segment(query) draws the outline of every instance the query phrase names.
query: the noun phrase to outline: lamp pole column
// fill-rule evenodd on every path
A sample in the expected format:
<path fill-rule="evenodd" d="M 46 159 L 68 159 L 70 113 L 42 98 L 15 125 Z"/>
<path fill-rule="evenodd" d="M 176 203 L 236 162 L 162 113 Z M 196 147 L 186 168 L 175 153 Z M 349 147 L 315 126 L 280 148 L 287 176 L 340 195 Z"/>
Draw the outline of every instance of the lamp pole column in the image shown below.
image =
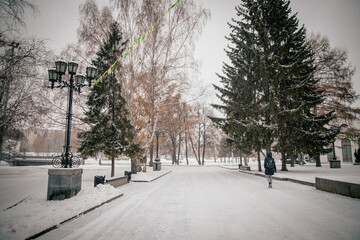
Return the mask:
<path fill-rule="evenodd" d="M 155 161 L 157 162 L 161 161 L 160 160 L 158 156 L 158 147 L 159 143 L 158 145 L 159 140 L 158 142 L 160 133 L 159 131 L 156 131 L 155 135 L 156 134 L 157 141 L 156 148 L 156 157 Z"/>
<path fill-rule="evenodd" d="M 70 81 L 69 94 L 68 98 L 68 102 L 67 117 L 66 116 L 67 122 L 66 129 L 65 144 L 64 148 L 65 152 L 65 162 L 64 167 L 67 168 L 72 168 L 72 163 L 69 158 L 70 152 L 71 145 L 70 147 L 71 132 L 72 112 L 73 91 L 74 85 L 73 74 L 71 74 Z"/>
<path fill-rule="evenodd" d="M 156 158 L 154 163 L 153 164 L 153 170 L 156 171 L 160 171 L 161 169 L 161 164 L 158 153 L 159 139 L 160 133 L 158 130 L 155 132 L 157 140 L 156 147 Z"/>

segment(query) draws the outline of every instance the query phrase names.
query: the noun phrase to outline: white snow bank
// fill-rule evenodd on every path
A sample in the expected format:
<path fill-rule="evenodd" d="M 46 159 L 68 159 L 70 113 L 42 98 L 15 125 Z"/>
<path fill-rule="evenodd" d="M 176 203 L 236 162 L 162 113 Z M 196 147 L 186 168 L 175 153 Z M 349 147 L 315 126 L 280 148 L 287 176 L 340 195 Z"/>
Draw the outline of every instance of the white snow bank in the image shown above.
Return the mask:
<path fill-rule="evenodd" d="M 10 165 L 6 162 L 4 161 L 0 161 L 0 166 L 5 167 L 9 167 Z"/>
<path fill-rule="evenodd" d="M 60 201 L 47 201 L 41 196 L 32 196 L 27 198 L 15 206 L 0 213 L 0 239 L 23 239 L 31 236 L 60 223 L 87 210 L 121 194 L 119 190 L 109 185 L 100 185 L 95 188 L 88 186 L 86 186 L 74 197 Z"/>

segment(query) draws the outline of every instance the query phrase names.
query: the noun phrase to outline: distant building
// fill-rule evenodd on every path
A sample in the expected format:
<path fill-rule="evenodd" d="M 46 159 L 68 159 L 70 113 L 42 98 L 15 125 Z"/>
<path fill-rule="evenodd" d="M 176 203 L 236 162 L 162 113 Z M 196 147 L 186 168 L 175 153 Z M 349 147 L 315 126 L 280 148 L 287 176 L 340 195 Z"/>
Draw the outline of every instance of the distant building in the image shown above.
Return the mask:
<path fill-rule="evenodd" d="M 351 125 L 348 129 L 348 131 L 343 131 L 346 132 L 353 132 L 349 134 L 343 133 L 345 134 L 339 134 L 335 142 L 335 155 L 337 159 L 344 163 L 354 163 L 355 161 L 354 151 L 359 149 L 360 147 L 360 136 L 359 132 L 360 126 L 360 120 L 359 118 L 353 121 L 352 120 Z M 322 155 L 321 157 L 321 161 L 324 162 L 328 162 L 333 159 L 333 152 L 331 152 L 326 155 Z M 351 127 L 350 131 L 349 130 Z"/>

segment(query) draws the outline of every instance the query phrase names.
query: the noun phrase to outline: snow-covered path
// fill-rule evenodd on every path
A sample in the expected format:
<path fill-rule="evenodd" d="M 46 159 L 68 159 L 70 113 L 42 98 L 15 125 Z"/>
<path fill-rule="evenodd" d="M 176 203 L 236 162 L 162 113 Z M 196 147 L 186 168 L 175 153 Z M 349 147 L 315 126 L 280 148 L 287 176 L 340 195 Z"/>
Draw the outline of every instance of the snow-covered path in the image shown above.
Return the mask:
<path fill-rule="evenodd" d="M 151 183 L 133 183 L 120 187 L 121 191 L 125 193 L 124 197 L 118 199 L 59 228 L 44 235 L 39 239 L 188 239 L 337 239 L 360 239 L 360 200 L 320 191 L 310 187 L 288 182 L 274 181 L 274 189 L 268 189 L 266 179 L 216 167 L 175 167 L 173 172 Z"/>

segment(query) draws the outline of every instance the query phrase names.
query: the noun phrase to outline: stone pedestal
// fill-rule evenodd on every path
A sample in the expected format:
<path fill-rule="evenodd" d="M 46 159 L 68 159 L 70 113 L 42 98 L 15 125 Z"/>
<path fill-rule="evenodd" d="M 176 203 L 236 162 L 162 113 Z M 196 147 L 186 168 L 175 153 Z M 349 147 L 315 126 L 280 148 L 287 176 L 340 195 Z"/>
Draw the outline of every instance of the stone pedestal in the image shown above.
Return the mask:
<path fill-rule="evenodd" d="M 329 161 L 330 165 L 330 168 L 341 168 L 341 164 L 340 160 L 331 160 Z"/>
<path fill-rule="evenodd" d="M 161 162 L 159 162 L 155 161 L 154 163 L 153 161 L 153 171 L 160 171 L 161 169 Z"/>
<path fill-rule="evenodd" d="M 81 189 L 82 177 L 83 169 L 63 168 L 59 168 L 55 169 L 48 169 L 48 181 L 47 200 L 63 200 L 75 196 Z"/>

